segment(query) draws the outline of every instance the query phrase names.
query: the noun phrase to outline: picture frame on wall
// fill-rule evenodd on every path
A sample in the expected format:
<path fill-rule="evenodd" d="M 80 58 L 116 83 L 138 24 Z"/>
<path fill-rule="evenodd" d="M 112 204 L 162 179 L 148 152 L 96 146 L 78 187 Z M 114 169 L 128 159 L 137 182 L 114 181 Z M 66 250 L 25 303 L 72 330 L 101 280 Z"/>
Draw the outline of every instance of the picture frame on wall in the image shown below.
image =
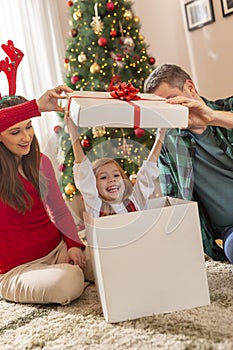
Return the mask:
<path fill-rule="evenodd" d="M 233 0 L 221 0 L 222 12 L 224 17 L 225 17 L 229 15 L 233 14 Z"/>
<path fill-rule="evenodd" d="M 188 30 L 191 31 L 198 29 L 202 27 L 215 21 L 214 11 L 213 6 L 212 0 L 194 0 L 187 2 L 185 5 L 185 11 L 187 23 Z"/>

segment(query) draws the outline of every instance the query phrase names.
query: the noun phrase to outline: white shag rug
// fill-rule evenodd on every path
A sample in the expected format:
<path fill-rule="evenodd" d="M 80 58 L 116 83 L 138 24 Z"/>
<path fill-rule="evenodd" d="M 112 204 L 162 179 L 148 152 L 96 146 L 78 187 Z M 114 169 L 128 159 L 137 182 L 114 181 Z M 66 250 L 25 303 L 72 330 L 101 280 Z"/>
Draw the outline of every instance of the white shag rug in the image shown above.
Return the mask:
<path fill-rule="evenodd" d="M 233 350 L 233 266 L 227 263 L 223 263 L 206 260 L 211 301 L 211 305 L 203 307 L 166 314 L 162 314 L 114 324 L 109 324 L 104 319 L 94 283 L 88 286 L 80 299 L 67 306 L 50 305 L 46 306 L 20 305 L 0 300 L 0 350 L 7 350 L 98 350 L 125 350 L 129 349 L 140 350 Z"/>

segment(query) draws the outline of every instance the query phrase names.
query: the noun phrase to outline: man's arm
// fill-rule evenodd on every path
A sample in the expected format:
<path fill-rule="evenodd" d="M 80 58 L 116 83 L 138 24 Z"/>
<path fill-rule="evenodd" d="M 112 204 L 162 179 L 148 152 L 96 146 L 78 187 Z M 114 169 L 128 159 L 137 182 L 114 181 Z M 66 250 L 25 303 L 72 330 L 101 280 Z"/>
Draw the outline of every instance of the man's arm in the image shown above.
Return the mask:
<path fill-rule="evenodd" d="M 183 96 L 178 96 L 167 100 L 166 102 L 172 104 L 180 104 L 189 108 L 189 122 L 188 129 L 194 127 L 213 126 L 217 126 L 225 128 L 233 128 L 233 115 L 231 111 L 218 110 L 214 110 L 206 105 L 206 103 L 201 99 L 190 99 Z"/>

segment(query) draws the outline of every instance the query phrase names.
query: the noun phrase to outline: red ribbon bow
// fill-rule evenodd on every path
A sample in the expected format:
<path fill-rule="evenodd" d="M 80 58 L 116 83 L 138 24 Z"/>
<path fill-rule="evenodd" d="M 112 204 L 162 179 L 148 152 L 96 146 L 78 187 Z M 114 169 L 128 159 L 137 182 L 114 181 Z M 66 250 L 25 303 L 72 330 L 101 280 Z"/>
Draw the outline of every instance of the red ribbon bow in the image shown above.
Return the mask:
<path fill-rule="evenodd" d="M 117 85 L 112 87 L 112 92 L 110 92 L 110 94 L 113 98 L 120 99 L 126 101 L 135 100 L 139 100 L 140 98 L 137 94 L 139 91 L 139 89 L 134 87 L 131 83 L 127 83 L 123 82 Z"/>

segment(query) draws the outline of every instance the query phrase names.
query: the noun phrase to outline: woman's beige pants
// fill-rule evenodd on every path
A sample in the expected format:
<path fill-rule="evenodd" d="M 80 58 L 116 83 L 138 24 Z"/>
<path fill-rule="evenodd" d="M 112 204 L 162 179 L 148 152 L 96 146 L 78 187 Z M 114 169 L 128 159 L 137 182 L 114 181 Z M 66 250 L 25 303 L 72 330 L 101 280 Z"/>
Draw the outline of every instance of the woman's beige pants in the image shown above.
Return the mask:
<path fill-rule="evenodd" d="M 67 304 L 81 295 L 84 289 L 84 273 L 78 265 L 73 265 L 65 263 L 65 259 L 67 251 L 66 244 L 62 241 L 53 251 L 46 256 L 37 260 L 23 264 L 11 270 L 4 274 L 0 275 L 0 294 L 4 299 L 15 302 L 24 303 L 34 303 L 45 304 L 52 303 Z"/>

